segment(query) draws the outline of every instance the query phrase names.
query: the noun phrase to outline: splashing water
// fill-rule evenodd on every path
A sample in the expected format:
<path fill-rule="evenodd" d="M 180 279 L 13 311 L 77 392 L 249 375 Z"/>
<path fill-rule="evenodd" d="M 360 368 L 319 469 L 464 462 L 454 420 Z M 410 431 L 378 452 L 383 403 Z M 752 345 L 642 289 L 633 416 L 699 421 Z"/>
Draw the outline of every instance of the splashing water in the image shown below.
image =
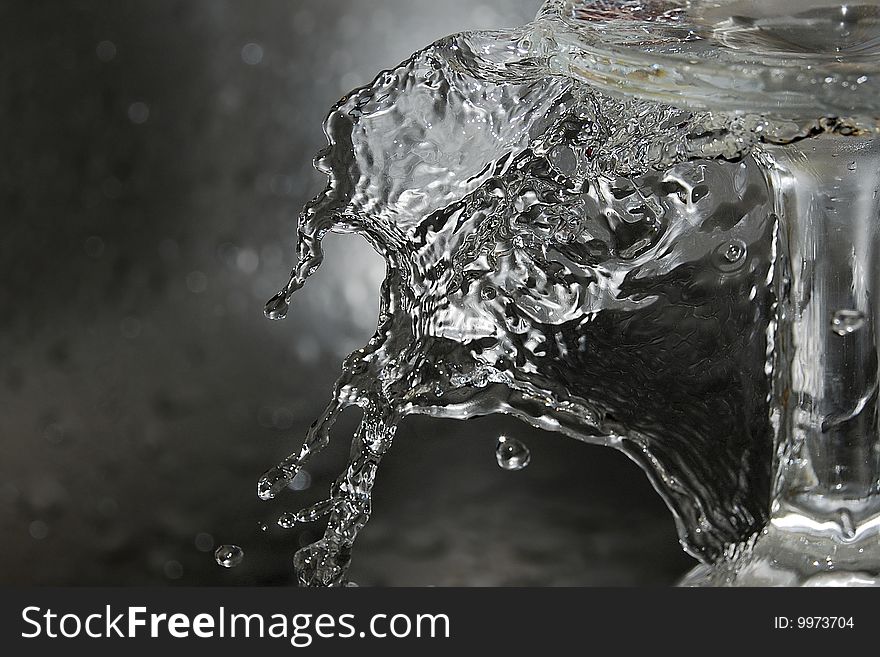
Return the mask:
<path fill-rule="evenodd" d="M 516 30 L 458 34 L 442 39 L 343 99 L 325 120 L 329 146 L 316 157 L 316 167 L 330 177 L 327 189 L 306 206 L 298 225 L 298 262 L 287 285 L 265 306 L 267 318 L 284 318 L 292 295 L 322 263 L 321 239 L 329 232 L 361 234 L 385 260 L 387 272 L 382 288 L 377 331 L 367 345 L 348 356 L 325 413 L 311 427 L 300 450 L 266 473 L 258 484 L 259 497 L 270 500 L 285 489 L 308 460 L 327 446 L 334 421 L 347 406 L 364 410 L 347 467 L 333 485 L 329 499 L 299 513 L 282 516 L 282 527 L 330 516 L 324 537 L 299 551 L 294 560 L 301 585 L 343 585 L 355 538 L 371 514 L 371 491 L 380 461 L 392 443 L 398 423 L 410 413 L 461 419 L 493 413 L 508 413 L 537 427 L 619 449 L 641 466 L 674 513 L 684 549 L 706 561 L 758 529 L 766 518 L 771 444 L 768 409 L 776 230 L 772 190 L 761 164 L 761 145 L 804 138 L 832 125 L 775 123 L 759 116 L 687 111 L 659 102 L 613 97 L 580 80 L 559 73 L 557 36 L 569 28 L 550 2 L 536 22 Z"/>

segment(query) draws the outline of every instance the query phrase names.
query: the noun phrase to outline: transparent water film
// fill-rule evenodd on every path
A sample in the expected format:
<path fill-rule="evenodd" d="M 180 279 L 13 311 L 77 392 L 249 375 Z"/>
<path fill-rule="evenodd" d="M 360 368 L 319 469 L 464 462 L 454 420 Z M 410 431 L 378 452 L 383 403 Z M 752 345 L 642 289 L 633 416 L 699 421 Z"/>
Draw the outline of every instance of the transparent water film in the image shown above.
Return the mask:
<path fill-rule="evenodd" d="M 363 410 L 348 464 L 323 503 L 280 517 L 281 527 L 328 518 L 324 537 L 296 553 L 295 565 L 301 585 L 344 585 L 356 536 L 371 516 L 371 487 L 401 419 L 410 414 L 462 419 L 499 412 L 585 442 L 615 447 L 641 466 L 674 515 L 683 548 L 705 564 L 686 583 L 801 583 L 849 572 L 847 583 L 871 581 L 877 548 L 873 525 L 877 477 L 874 219 L 877 215 L 876 52 L 880 44 L 880 15 L 874 2 L 844 9 L 813 2 L 549 2 L 532 24 L 511 30 L 463 33 L 441 39 L 342 99 L 324 121 L 328 144 L 315 161 L 330 182 L 298 218 L 296 266 L 289 281 L 265 307 L 270 320 L 286 316 L 294 293 L 322 263 L 321 239 L 329 232 L 360 234 L 386 261 L 377 329 L 367 345 L 348 356 L 325 411 L 308 430 L 301 448 L 261 477 L 257 494 L 269 500 L 288 488 L 304 464 L 328 444 L 336 417 L 351 405 Z M 497 463 L 514 470 L 528 463 L 528 449 L 509 437 L 498 445 Z"/>

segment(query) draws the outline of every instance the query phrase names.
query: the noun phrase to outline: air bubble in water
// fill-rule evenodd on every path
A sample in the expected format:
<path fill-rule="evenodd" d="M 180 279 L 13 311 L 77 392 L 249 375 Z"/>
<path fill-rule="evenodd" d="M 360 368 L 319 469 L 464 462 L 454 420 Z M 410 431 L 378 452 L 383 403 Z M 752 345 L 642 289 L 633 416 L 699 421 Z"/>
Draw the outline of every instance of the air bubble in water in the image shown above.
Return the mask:
<path fill-rule="evenodd" d="M 723 272 L 732 272 L 738 270 L 745 262 L 748 250 L 746 244 L 741 240 L 731 240 L 721 244 L 716 250 L 714 260 L 717 268 Z"/>
<path fill-rule="evenodd" d="M 499 436 L 496 448 L 496 459 L 498 464 L 502 469 L 514 471 L 523 469 L 530 463 L 530 451 L 522 442 L 516 439 L 503 436 Z"/>
<path fill-rule="evenodd" d="M 226 568 L 233 568 L 239 565 L 242 561 L 244 557 L 244 552 L 241 547 L 234 545 L 221 545 L 214 553 L 215 559 L 218 564 Z"/>
<path fill-rule="evenodd" d="M 865 316 L 863 312 L 856 310 L 839 310 L 834 313 L 831 322 L 831 328 L 833 332 L 840 336 L 844 336 L 856 332 L 864 326 L 865 320 Z"/>

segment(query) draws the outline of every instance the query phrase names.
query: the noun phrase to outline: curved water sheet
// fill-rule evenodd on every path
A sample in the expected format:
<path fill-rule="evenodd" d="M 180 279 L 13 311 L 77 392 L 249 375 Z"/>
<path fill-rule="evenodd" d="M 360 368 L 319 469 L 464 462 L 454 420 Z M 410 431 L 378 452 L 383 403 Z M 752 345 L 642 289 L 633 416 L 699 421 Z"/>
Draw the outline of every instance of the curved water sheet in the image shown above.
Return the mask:
<path fill-rule="evenodd" d="M 257 488 L 263 500 L 281 493 L 301 465 L 328 443 L 332 424 L 342 410 L 355 404 L 364 411 L 347 466 L 325 502 L 284 517 L 284 527 L 329 516 L 325 537 L 296 553 L 295 564 L 301 585 L 342 585 L 354 541 L 371 514 L 370 493 L 381 457 L 390 446 L 399 420 L 412 413 L 459 419 L 501 412 L 583 441 L 617 447 L 640 465 L 673 511 L 685 549 L 705 561 L 756 531 L 767 516 L 771 433 L 768 408 L 776 221 L 768 182 L 753 153 L 767 127 L 759 119 L 692 113 L 652 102 L 611 98 L 572 78 L 550 73 L 554 23 L 546 17 L 519 30 L 459 34 L 441 40 L 344 98 L 328 115 L 324 128 L 330 144 L 315 160 L 330 184 L 300 215 L 298 231 L 298 263 L 288 284 L 266 306 L 272 320 L 286 316 L 291 296 L 322 263 L 321 239 L 328 231 L 360 234 L 386 259 L 377 332 L 365 347 L 348 356 L 326 412 L 310 427 L 303 448 L 264 475 Z"/>

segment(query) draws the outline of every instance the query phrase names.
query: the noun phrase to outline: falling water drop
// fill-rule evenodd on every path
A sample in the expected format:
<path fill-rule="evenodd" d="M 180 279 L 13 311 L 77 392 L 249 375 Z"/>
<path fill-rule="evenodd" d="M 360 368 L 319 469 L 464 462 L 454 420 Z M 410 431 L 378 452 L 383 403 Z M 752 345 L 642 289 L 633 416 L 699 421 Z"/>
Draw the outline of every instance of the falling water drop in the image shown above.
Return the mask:
<path fill-rule="evenodd" d="M 856 310 L 838 310 L 833 315 L 831 322 L 831 328 L 833 332 L 840 336 L 844 336 L 856 332 L 864 326 L 865 320 L 865 316 L 863 312 Z"/>
<path fill-rule="evenodd" d="M 529 464 L 531 456 L 529 450 L 523 443 L 516 439 L 500 436 L 497 443 L 496 450 L 496 459 L 499 466 L 505 470 L 521 470 Z"/>
<path fill-rule="evenodd" d="M 257 490 L 258 497 L 262 500 L 266 501 L 274 498 L 287 487 L 296 475 L 295 469 L 286 468 L 279 465 L 268 470 L 260 479 L 258 483 Z"/>
<path fill-rule="evenodd" d="M 242 561 L 244 557 L 244 551 L 239 546 L 233 545 L 221 545 L 214 553 L 215 559 L 218 564 L 226 568 L 233 568 L 239 565 Z"/>
<path fill-rule="evenodd" d="M 271 320 L 281 320 L 285 318 L 289 310 L 289 293 L 285 290 L 281 290 L 267 302 L 264 311 L 265 316 Z"/>

